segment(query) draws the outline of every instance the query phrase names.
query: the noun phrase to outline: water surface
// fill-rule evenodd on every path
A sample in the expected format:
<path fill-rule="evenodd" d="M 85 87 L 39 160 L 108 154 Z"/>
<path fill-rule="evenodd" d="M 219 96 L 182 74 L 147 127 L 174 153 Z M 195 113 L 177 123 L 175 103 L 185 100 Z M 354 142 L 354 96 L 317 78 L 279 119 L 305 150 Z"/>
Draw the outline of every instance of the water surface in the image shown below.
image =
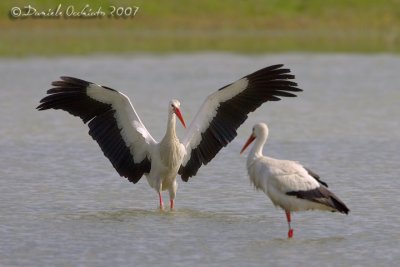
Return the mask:
<path fill-rule="evenodd" d="M 291 54 L 256 56 L 244 56 L 225 54 L 196 54 L 164 56 L 97 56 L 78 58 L 57 58 L 1 59 L 0 120 L 0 265 L 7 266 L 274 266 L 306 265 L 311 266 L 392 266 L 400 261 L 399 177 L 400 145 L 400 58 L 392 55 L 361 56 L 357 55 L 313 55 Z M 140 116 L 155 139 L 160 140 L 165 132 L 168 100 L 172 98 L 180 98 L 182 112 L 187 122 L 191 121 L 204 98 L 219 88 L 255 70 L 276 63 L 284 63 L 291 68 L 303 92 L 296 98 L 266 104 L 255 112 L 239 130 L 237 138 L 208 165 L 201 168 L 198 175 L 185 184 L 180 179 L 175 211 L 159 211 L 157 195 L 144 178 L 135 185 L 118 176 L 97 145 L 87 133 L 88 129 L 79 119 L 61 111 L 37 112 L 35 108 L 52 81 L 63 75 L 75 76 L 100 83 L 122 91 L 130 97 Z M 253 189 L 246 175 L 245 158 L 239 152 L 255 122 L 266 121 L 270 127 L 270 137 L 264 153 L 274 157 L 298 160 L 319 174 L 351 209 L 350 215 L 321 212 L 295 213 L 294 218 L 295 239 L 286 240 L 287 228 L 284 213 L 274 207 L 264 194 Z M 183 136 L 184 130 L 178 125 L 178 135 Z"/>

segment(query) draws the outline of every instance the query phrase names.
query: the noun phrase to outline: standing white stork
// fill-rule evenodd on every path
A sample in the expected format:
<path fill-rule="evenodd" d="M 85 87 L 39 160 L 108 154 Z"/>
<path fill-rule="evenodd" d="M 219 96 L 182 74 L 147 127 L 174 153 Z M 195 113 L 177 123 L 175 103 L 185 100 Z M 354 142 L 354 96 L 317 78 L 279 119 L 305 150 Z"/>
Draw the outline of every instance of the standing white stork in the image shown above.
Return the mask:
<path fill-rule="evenodd" d="M 261 190 L 269 197 L 275 206 L 278 206 L 285 210 L 287 220 L 289 229 L 287 237 L 292 238 L 293 234 L 293 230 L 290 225 L 291 221 L 291 211 L 297 211 L 317 209 L 348 214 L 349 210 L 343 202 L 334 194 L 327 189 L 328 185 L 320 179 L 319 175 L 304 167 L 298 162 L 287 160 L 281 160 L 263 156 L 263 148 L 268 136 L 268 126 L 264 123 L 258 123 L 252 128 L 252 133 L 240 152 L 241 154 L 255 139 L 255 143 L 250 152 L 247 159 L 247 167 L 250 180 L 257 190 Z"/>
<path fill-rule="evenodd" d="M 180 109 L 180 101 L 171 99 L 168 106 L 167 132 L 161 142 L 156 142 L 143 124 L 127 96 L 111 88 L 75 78 L 62 76 L 60 81 L 53 81 L 54 88 L 47 90 L 48 95 L 41 100 L 37 110 L 61 109 L 81 118 L 89 127 L 89 134 L 97 141 L 103 152 L 120 175 L 125 177 L 133 183 L 137 183 L 144 173 L 150 186 L 158 192 L 161 209 L 163 205 L 161 191 L 165 190 L 169 191 L 171 209 L 173 208 L 177 189 L 176 177 L 179 173 L 184 181 L 188 181 L 189 177 L 195 175 L 202 164 L 206 164 L 225 146 L 237 136 L 236 130 L 246 119 L 248 113 L 253 111 L 266 101 L 277 101 L 282 97 L 295 97 L 296 95 L 289 92 L 298 92 L 303 90 L 298 88 L 296 83 L 290 80 L 294 78 L 289 69 L 283 68 L 283 65 L 275 65 L 261 69 L 244 77 L 233 83 L 225 86 L 207 97 L 188 129 L 185 137 L 180 141 L 176 135 L 176 116 L 185 125 Z"/>

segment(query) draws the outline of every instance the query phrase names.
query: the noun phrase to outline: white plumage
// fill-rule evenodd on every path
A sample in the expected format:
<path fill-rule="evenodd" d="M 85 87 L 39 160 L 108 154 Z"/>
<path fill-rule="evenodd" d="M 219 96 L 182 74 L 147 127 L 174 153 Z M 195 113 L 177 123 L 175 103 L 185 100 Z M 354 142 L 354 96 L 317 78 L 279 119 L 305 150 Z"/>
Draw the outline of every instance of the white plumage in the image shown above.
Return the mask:
<path fill-rule="evenodd" d="M 315 209 L 333 211 L 337 211 L 348 214 L 349 210 L 343 202 L 331 192 L 327 188 L 327 184 L 321 181 L 318 175 L 314 173 L 297 162 L 288 160 L 281 160 L 263 156 L 263 148 L 268 136 L 268 126 L 264 123 L 258 123 L 253 128 L 252 133 L 242 149 L 241 154 L 255 139 L 255 142 L 247 158 L 247 168 L 250 180 L 256 189 L 262 190 L 271 200 L 274 205 L 282 208 L 286 214 L 289 228 L 288 235 L 290 239 L 293 235 L 293 230 L 290 225 L 291 219 L 290 212 L 295 211 L 311 210 Z"/>
<path fill-rule="evenodd" d="M 283 65 L 273 65 L 250 74 L 237 81 L 222 88 L 207 97 L 188 129 L 185 137 L 180 141 L 176 134 L 176 117 L 186 127 L 180 109 L 180 101 L 171 99 L 168 106 L 167 130 L 163 139 L 159 143 L 152 137 L 140 119 L 128 97 L 116 90 L 80 79 L 69 77 L 61 77 L 60 81 L 52 82 L 53 88 L 47 91 L 48 95 L 40 101 L 39 110 L 54 109 L 61 109 L 81 118 L 89 127 L 89 133 L 97 142 L 106 156 L 120 175 L 128 178 L 130 182 L 137 183 L 144 174 L 150 186 L 158 192 L 160 207 L 163 207 L 161 191 L 168 190 L 170 197 L 170 207 L 173 208 L 177 189 L 176 177 L 179 173 L 184 181 L 196 174 L 201 165 L 206 164 L 225 146 L 237 136 L 236 129 L 247 119 L 247 114 L 253 111 L 266 101 L 276 101 L 283 97 L 292 97 L 297 96 L 291 92 L 301 91 L 295 82 L 289 81 L 295 77 L 290 74 L 290 70 L 282 68 Z"/>

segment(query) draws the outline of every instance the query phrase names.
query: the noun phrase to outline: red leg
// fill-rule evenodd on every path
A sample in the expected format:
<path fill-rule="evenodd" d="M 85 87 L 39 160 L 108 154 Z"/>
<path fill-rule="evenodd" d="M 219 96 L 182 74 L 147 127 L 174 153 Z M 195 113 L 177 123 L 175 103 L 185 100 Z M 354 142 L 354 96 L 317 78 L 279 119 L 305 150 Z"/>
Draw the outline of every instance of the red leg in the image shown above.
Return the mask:
<path fill-rule="evenodd" d="M 158 195 L 159 193 L 159 200 L 160 208 L 162 211 L 163 207 L 163 202 L 161 193 L 159 190 Z"/>
<path fill-rule="evenodd" d="M 292 238 L 293 236 L 293 229 L 289 229 L 288 234 L 288 238 Z"/>
<path fill-rule="evenodd" d="M 172 199 L 170 199 L 170 208 L 171 210 L 174 209 L 174 200 Z"/>
<path fill-rule="evenodd" d="M 292 238 L 293 236 L 293 229 L 292 229 L 290 224 L 291 222 L 291 216 L 290 211 L 286 211 L 288 210 L 285 211 L 288 224 L 289 229 L 288 232 L 288 238 Z"/>

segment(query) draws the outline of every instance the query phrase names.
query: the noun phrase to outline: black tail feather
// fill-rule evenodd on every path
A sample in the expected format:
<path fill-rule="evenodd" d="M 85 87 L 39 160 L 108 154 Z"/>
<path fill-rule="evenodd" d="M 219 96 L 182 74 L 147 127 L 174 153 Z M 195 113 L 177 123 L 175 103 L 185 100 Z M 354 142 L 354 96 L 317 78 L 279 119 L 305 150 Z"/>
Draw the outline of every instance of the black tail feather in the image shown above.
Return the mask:
<path fill-rule="evenodd" d="M 341 200 L 334 195 L 332 195 L 331 198 L 331 200 L 334 206 L 337 210 L 337 211 L 341 213 L 348 214 L 350 210 L 349 209 Z"/>

